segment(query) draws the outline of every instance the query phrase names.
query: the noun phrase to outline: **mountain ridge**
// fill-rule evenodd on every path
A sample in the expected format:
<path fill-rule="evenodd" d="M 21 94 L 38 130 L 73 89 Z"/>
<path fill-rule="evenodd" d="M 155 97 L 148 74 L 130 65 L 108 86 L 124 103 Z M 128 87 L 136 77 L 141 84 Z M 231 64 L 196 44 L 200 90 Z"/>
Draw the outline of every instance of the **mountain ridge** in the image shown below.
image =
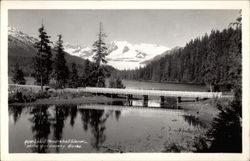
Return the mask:
<path fill-rule="evenodd" d="M 161 54 L 166 51 L 171 50 L 169 48 L 161 45 L 144 43 L 136 44 L 132 44 L 127 41 L 121 40 L 117 40 L 107 43 L 108 53 L 106 57 L 108 61 L 108 65 L 110 65 L 116 68 L 121 70 L 124 69 L 133 69 L 138 68 L 145 65 L 141 63 L 148 60 L 149 60 L 156 56 Z M 94 53 L 92 52 L 91 47 L 87 46 L 74 45 L 66 43 L 65 47 L 65 51 L 72 55 L 82 57 L 80 58 L 88 59 L 93 62 L 92 58 Z"/>
<path fill-rule="evenodd" d="M 33 72 L 32 66 L 33 58 L 36 54 L 38 50 L 34 47 L 34 43 L 38 40 L 36 38 L 29 36 L 29 35 L 17 30 L 16 29 L 12 27 L 8 27 L 8 72 L 10 76 L 12 73 L 13 68 L 16 63 L 18 63 L 20 67 L 24 70 L 24 74 L 27 76 L 28 75 L 30 76 Z M 81 58 L 74 56 L 71 55 L 66 52 L 63 53 L 65 53 L 65 57 L 67 61 L 67 64 L 70 68 L 70 64 L 74 62 L 77 64 L 77 69 L 78 67 L 79 71 L 84 68 L 85 60 Z M 54 57 L 55 53 L 54 46 L 52 43 L 52 54 Z"/>
<path fill-rule="evenodd" d="M 134 69 L 145 66 L 145 61 L 149 61 L 155 57 L 171 50 L 168 47 L 160 45 L 155 44 L 143 43 L 132 44 L 127 41 L 123 40 L 114 40 L 106 44 L 108 49 L 108 54 L 106 57 L 108 64 L 106 65 L 110 65 L 117 69 L 121 70 L 126 69 Z M 18 30 L 13 27 L 8 27 L 8 39 L 9 43 L 8 47 L 9 53 L 9 60 L 16 61 L 16 57 L 21 57 L 23 61 L 27 63 L 31 61 L 24 60 L 34 56 L 35 56 L 36 50 L 34 47 L 34 43 L 39 40 L 31 36 Z M 77 60 L 77 58 L 81 58 L 83 60 L 89 59 L 91 62 L 94 54 L 91 46 L 81 45 L 75 45 L 65 42 L 64 45 L 64 50 L 67 58 L 71 56 L 75 57 L 74 60 L 81 64 L 80 61 L 82 60 Z M 55 46 L 53 42 L 51 43 L 52 51 Z M 27 64 L 24 65 L 27 66 Z"/>

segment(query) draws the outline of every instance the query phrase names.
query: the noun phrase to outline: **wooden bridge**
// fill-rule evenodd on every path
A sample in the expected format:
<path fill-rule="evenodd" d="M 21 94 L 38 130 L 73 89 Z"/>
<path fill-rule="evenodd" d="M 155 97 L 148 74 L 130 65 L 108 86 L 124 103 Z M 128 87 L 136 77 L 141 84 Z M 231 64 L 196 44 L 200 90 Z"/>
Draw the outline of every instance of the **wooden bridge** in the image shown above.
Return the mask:
<path fill-rule="evenodd" d="M 111 94 L 133 95 L 151 96 L 155 96 L 174 97 L 178 97 L 201 98 L 219 98 L 222 96 L 222 92 L 200 92 L 182 91 L 170 91 L 156 90 L 152 90 L 134 89 L 127 89 L 109 88 L 101 88 L 91 87 L 87 87 L 85 88 L 78 88 L 77 90 L 80 92 L 96 93 Z"/>
<path fill-rule="evenodd" d="M 162 106 L 164 103 L 164 97 L 173 97 L 177 98 L 177 103 L 181 102 L 182 100 L 182 98 L 193 98 L 197 101 L 201 98 L 221 98 L 222 96 L 222 92 L 201 92 L 181 91 L 169 91 L 157 90 L 153 90 L 133 89 L 128 89 L 108 88 L 101 88 L 91 87 L 88 87 L 84 88 L 78 88 L 77 90 L 80 92 L 92 93 L 101 94 L 112 94 L 127 95 L 127 99 L 129 100 L 135 95 L 143 96 L 143 103 L 146 107 L 147 106 L 148 98 L 148 96 L 155 96 L 160 97 L 161 102 L 160 102 Z"/>
<path fill-rule="evenodd" d="M 96 94 L 107 94 L 126 95 L 128 100 L 130 100 L 134 97 L 132 95 L 143 96 L 143 100 L 145 105 L 147 104 L 148 98 L 149 96 L 153 96 L 160 97 L 161 103 L 162 104 L 164 104 L 164 97 L 172 97 L 177 98 L 177 103 L 183 101 L 182 98 L 194 98 L 197 102 L 199 99 L 206 98 L 221 98 L 222 96 L 222 92 L 203 92 L 183 91 L 174 91 L 154 90 L 134 89 L 128 89 L 108 88 L 87 87 L 85 88 L 80 88 L 74 89 L 76 88 L 70 88 L 62 89 L 63 92 L 69 92 L 76 93 L 80 92 Z M 9 84 L 9 89 L 10 91 L 11 87 L 15 89 L 20 88 L 24 88 L 34 90 L 39 90 L 41 86 L 29 85 L 19 85 Z M 49 89 L 48 85 L 45 88 Z"/>

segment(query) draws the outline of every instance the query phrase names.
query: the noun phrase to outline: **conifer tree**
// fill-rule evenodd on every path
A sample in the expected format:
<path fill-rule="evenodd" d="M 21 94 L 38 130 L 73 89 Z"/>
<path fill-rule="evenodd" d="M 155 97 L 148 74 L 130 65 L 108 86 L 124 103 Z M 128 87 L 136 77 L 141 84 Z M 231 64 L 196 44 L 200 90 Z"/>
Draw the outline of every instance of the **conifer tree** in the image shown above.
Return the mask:
<path fill-rule="evenodd" d="M 106 64 L 107 63 L 107 59 L 106 61 L 105 56 L 107 56 L 108 55 L 107 50 L 106 44 L 104 43 L 104 39 L 106 36 L 106 35 L 102 30 L 102 23 L 100 23 L 100 27 L 98 35 L 98 40 L 94 42 L 92 51 L 96 54 L 93 56 L 93 60 L 94 59 L 97 66 L 99 67 L 101 64 L 102 63 Z"/>
<path fill-rule="evenodd" d="M 79 79 L 78 72 L 77 67 L 76 69 L 76 64 L 74 63 L 72 63 L 71 72 L 70 73 L 69 86 L 73 88 L 77 88 L 78 86 Z"/>
<path fill-rule="evenodd" d="M 97 71 L 91 72 L 93 73 L 89 76 L 93 78 L 89 78 L 94 81 L 91 82 L 92 85 L 95 84 L 95 86 L 100 87 L 105 87 L 105 72 L 106 72 L 103 66 L 101 66 L 102 62 L 104 64 L 108 63 L 106 62 L 108 61 L 104 58 L 108 55 L 106 44 L 104 43 L 104 39 L 106 36 L 102 29 L 102 23 L 100 23 L 100 29 L 98 35 L 98 40 L 94 42 L 92 52 L 93 50 L 94 54 L 93 58 L 95 62 L 96 65 L 95 70 Z M 96 79 L 92 77 L 96 77 L 98 79 Z"/>
<path fill-rule="evenodd" d="M 51 72 L 52 74 L 52 56 L 50 44 L 52 42 L 49 40 L 50 36 L 48 36 L 46 32 L 43 23 L 40 29 L 39 27 L 39 39 L 35 44 L 35 48 L 37 49 L 37 53 L 36 55 L 33 59 L 34 65 L 33 63 L 34 71 L 35 71 L 34 76 L 36 80 L 37 83 L 41 85 L 41 89 L 43 92 L 43 86 L 49 83 L 50 77 Z"/>
<path fill-rule="evenodd" d="M 16 84 L 25 84 L 26 82 L 25 77 L 24 79 L 24 74 L 22 70 L 22 68 L 21 70 L 18 64 L 16 64 L 13 71 L 14 77 L 13 75 L 12 81 Z"/>
<path fill-rule="evenodd" d="M 205 74 L 204 79 L 205 77 L 205 82 L 209 85 L 210 91 L 211 92 L 213 92 L 213 86 L 215 83 L 217 79 L 216 75 L 217 67 L 217 55 L 218 55 L 217 51 L 218 45 L 216 41 L 217 39 L 217 32 L 219 31 L 214 31 L 214 29 L 211 33 L 210 37 L 209 46 L 209 51 L 210 51 L 207 56 L 206 63 L 205 61 L 206 67 L 205 71 L 204 69 Z"/>
<path fill-rule="evenodd" d="M 57 82 L 58 87 L 61 88 L 65 87 L 65 85 L 66 85 L 69 73 L 68 67 L 66 65 L 65 55 L 63 50 L 64 50 L 63 46 L 62 35 L 58 35 L 58 40 L 56 44 L 56 54 L 54 62 L 55 66 L 55 70 L 54 73 L 55 79 Z"/>
<path fill-rule="evenodd" d="M 88 82 L 90 81 L 89 78 L 92 72 L 91 63 L 88 59 L 87 59 L 84 66 L 84 70 L 81 77 L 80 82 L 81 80 L 80 85 L 84 87 L 86 86 L 89 86 L 90 83 Z"/>

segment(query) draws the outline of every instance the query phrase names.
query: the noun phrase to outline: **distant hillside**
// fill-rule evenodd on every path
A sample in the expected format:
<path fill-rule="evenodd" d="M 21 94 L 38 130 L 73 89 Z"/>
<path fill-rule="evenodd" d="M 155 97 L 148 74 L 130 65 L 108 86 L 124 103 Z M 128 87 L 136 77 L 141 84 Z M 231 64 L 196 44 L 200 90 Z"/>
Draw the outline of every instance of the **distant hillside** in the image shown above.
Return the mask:
<path fill-rule="evenodd" d="M 230 27 L 221 31 L 217 30 L 212 30 L 209 36 L 206 34 L 203 36 L 190 41 L 182 48 L 176 50 L 172 50 L 161 55 L 156 57 L 150 61 L 146 62 L 148 64 L 144 67 L 136 70 L 125 70 L 118 73 L 123 79 L 140 80 L 145 80 L 161 82 L 180 82 L 184 83 L 188 82 L 193 83 L 200 83 L 209 85 L 211 87 L 215 84 L 226 84 L 230 86 L 241 83 L 241 68 L 242 64 L 241 41 L 241 28 L 232 28 Z"/>
<path fill-rule="evenodd" d="M 141 62 L 142 65 L 144 66 L 149 64 L 155 61 L 161 60 L 160 59 L 165 57 L 166 55 L 170 55 L 179 50 L 180 49 L 182 48 L 178 46 L 173 48 L 169 50 L 168 50 L 163 53 L 159 55 L 157 55 L 151 59 Z"/>
<path fill-rule="evenodd" d="M 17 63 L 20 65 L 24 72 L 26 76 L 30 76 L 33 71 L 32 68 L 32 60 L 34 56 L 35 56 L 37 52 L 35 48 L 34 47 L 34 43 L 38 40 L 26 34 L 9 27 L 8 30 L 8 71 L 9 75 L 12 75 L 12 71 L 15 64 Z M 86 60 L 76 56 L 73 56 L 65 52 L 65 57 L 67 61 L 67 66 L 72 66 L 70 64 L 74 62 L 77 64 L 77 67 L 81 72 L 84 67 Z M 55 51 L 53 49 L 52 51 L 53 55 L 55 55 Z M 52 46 L 53 48 L 53 43 Z"/>

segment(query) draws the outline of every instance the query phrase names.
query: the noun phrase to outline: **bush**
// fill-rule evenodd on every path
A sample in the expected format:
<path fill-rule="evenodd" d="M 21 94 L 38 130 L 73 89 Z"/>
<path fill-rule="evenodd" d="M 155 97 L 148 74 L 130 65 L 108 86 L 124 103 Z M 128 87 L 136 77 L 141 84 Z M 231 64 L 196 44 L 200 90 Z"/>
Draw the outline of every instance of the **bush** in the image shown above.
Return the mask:
<path fill-rule="evenodd" d="M 109 84 L 109 88 L 124 88 L 126 87 L 122 84 L 122 80 L 118 77 L 119 78 L 111 78 Z"/>
<path fill-rule="evenodd" d="M 197 152 L 231 152 L 238 153 L 242 152 L 242 125 L 241 121 L 242 117 L 242 107 L 241 100 L 239 100 L 235 99 L 226 106 L 226 105 L 217 104 L 217 106 L 220 111 L 216 118 L 213 119 L 212 125 L 210 129 L 204 137 L 198 139 L 198 140 L 195 144 L 195 146 L 197 150 Z"/>
<path fill-rule="evenodd" d="M 13 93 L 9 94 L 9 98 L 8 101 L 9 103 L 13 103 L 17 102 L 20 103 L 29 102 L 33 102 L 38 99 L 48 98 L 51 96 L 46 92 L 37 92 L 39 93 L 26 92 L 25 90 L 21 92 L 19 91 L 17 91 Z"/>

